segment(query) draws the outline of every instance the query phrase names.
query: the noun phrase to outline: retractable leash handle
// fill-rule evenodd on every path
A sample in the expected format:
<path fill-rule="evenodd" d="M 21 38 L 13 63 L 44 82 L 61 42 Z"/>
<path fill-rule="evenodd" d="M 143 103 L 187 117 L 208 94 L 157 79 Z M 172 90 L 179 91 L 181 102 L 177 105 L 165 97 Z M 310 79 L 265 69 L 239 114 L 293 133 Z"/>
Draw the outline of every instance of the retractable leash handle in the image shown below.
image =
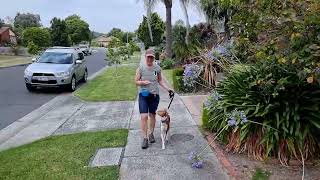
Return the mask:
<path fill-rule="evenodd" d="M 169 90 L 169 98 L 171 99 L 167 109 L 169 110 L 174 98 L 175 93 L 171 90 Z"/>

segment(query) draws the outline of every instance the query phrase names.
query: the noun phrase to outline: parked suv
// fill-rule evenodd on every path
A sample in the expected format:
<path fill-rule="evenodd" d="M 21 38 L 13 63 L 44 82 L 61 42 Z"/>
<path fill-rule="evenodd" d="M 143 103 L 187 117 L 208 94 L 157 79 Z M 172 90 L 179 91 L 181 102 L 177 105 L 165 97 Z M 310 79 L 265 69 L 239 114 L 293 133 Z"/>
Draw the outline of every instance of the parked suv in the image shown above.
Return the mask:
<path fill-rule="evenodd" d="M 64 87 L 73 92 L 76 88 L 77 82 L 81 81 L 85 82 L 87 81 L 88 73 L 83 53 L 79 52 L 77 49 L 68 47 L 54 47 L 46 50 L 42 55 L 38 57 L 36 61 L 30 65 L 25 69 L 24 75 L 26 87 L 29 91 L 33 91 L 36 87 Z"/>

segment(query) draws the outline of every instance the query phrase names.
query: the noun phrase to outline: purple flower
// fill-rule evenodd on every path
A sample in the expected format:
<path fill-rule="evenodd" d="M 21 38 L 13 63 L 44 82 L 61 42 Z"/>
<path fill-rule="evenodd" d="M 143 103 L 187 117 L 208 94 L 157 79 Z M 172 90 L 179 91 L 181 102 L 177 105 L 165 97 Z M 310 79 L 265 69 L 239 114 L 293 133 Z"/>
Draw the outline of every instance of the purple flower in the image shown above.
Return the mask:
<path fill-rule="evenodd" d="M 210 99 L 209 101 L 208 99 L 204 101 L 204 105 L 205 107 L 209 107 L 211 104 Z"/>
<path fill-rule="evenodd" d="M 195 159 L 197 155 L 196 156 L 196 152 L 193 151 L 189 154 L 188 159 L 190 160 L 194 160 Z"/>
<path fill-rule="evenodd" d="M 236 126 L 237 124 L 237 122 L 235 118 L 233 117 L 230 118 L 230 120 L 229 118 L 227 122 L 230 127 Z"/>
<path fill-rule="evenodd" d="M 198 169 L 203 168 L 203 161 L 199 160 L 200 161 L 197 161 L 192 164 L 192 168 L 197 168 Z"/>
<path fill-rule="evenodd" d="M 217 101 L 221 99 L 222 99 L 222 97 L 218 92 L 214 91 L 212 94 L 212 98 Z"/>
<path fill-rule="evenodd" d="M 240 115 L 240 119 L 242 123 L 244 123 L 248 122 L 247 118 L 243 110 L 242 112 L 241 110 Z"/>

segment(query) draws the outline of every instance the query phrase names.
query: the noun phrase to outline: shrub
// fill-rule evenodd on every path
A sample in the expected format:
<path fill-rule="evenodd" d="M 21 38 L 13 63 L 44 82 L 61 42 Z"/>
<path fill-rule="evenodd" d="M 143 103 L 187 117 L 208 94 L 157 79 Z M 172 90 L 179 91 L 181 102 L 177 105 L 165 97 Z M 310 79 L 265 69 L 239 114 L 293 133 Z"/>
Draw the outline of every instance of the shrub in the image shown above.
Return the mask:
<path fill-rule="evenodd" d="M 172 74 L 173 82 L 173 87 L 175 91 L 182 91 L 184 90 L 183 81 L 183 76 L 184 70 L 181 68 L 176 68 L 178 69 L 174 69 Z"/>
<path fill-rule="evenodd" d="M 24 45 L 28 46 L 30 42 L 31 42 L 38 46 L 39 47 L 43 48 L 44 47 L 49 47 L 51 44 L 51 38 L 49 30 L 44 28 L 36 27 L 32 27 L 25 29 L 23 32 L 22 38 Z"/>
<path fill-rule="evenodd" d="M 129 41 L 129 48 L 131 55 L 135 52 L 140 51 L 140 50 L 139 46 L 135 43 L 131 41 L 130 43 Z"/>
<path fill-rule="evenodd" d="M 211 129 L 217 131 L 227 124 L 228 114 L 236 110 L 243 111 L 248 119 L 254 123 L 248 123 L 223 132 L 220 137 L 227 143 L 227 149 L 236 152 L 242 152 L 247 151 L 249 155 L 261 160 L 271 155 L 277 156 L 282 164 L 288 164 L 291 157 L 301 160 L 319 156 L 320 106 L 320 66 L 319 62 L 320 50 L 319 42 L 320 18 L 320 6 L 317 0 L 304 1 L 300 0 L 291 0 L 285 1 L 276 0 L 272 1 L 259 1 L 255 3 L 244 1 L 239 4 L 230 24 L 235 34 L 235 52 L 240 61 L 253 64 L 232 70 L 223 82 L 215 89 L 222 97 L 222 99 L 210 98 L 207 108 L 210 114 L 209 124 Z M 260 126 L 255 123 L 259 123 L 265 126 Z"/>
<path fill-rule="evenodd" d="M 209 124 L 209 128 L 216 131 L 226 125 L 229 113 L 236 109 L 244 112 L 249 120 L 262 124 L 267 126 L 262 126 L 250 123 L 244 125 L 234 130 L 228 130 L 221 134 L 222 139 L 226 140 L 228 150 L 239 152 L 247 151 L 249 155 L 261 160 L 271 155 L 277 156 L 281 163 L 287 164 L 290 158 L 308 158 L 320 155 L 319 140 L 320 118 L 320 87 L 319 83 L 301 78 L 298 69 L 293 65 L 279 64 L 278 60 L 262 62 L 251 66 L 244 66 L 242 69 L 238 68 L 232 71 L 220 85 L 215 89 L 223 98 L 211 98 L 206 106 L 210 114 Z"/>
<path fill-rule="evenodd" d="M 31 41 L 32 42 L 29 42 L 27 47 L 28 49 L 28 53 L 32 55 L 35 55 L 39 53 L 40 49 L 38 46 Z"/>
<path fill-rule="evenodd" d="M 204 108 L 202 110 L 202 127 L 206 129 L 209 129 L 210 128 L 209 117 L 209 113 L 208 109 Z"/>
<path fill-rule="evenodd" d="M 169 69 L 173 68 L 173 67 L 175 63 L 172 59 L 166 59 L 162 61 L 161 61 L 160 65 L 162 69 Z"/>

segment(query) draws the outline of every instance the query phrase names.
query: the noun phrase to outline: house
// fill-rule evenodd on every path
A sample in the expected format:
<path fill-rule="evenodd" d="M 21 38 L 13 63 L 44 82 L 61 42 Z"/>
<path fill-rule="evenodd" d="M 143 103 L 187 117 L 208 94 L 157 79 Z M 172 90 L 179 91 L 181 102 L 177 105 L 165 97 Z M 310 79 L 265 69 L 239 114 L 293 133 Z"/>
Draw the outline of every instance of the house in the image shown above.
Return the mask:
<path fill-rule="evenodd" d="M 112 37 L 108 37 L 105 35 L 103 35 L 95 39 L 95 42 L 99 45 L 97 46 L 103 47 L 107 47 L 112 40 Z"/>
<path fill-rule="evenodd" d="M 17 40 L 16 35 L 13 30 L 9 27 L 1 27 L 0 30 L 0 46 L 3 46 L 9 44 L 17 44 Z"/>

